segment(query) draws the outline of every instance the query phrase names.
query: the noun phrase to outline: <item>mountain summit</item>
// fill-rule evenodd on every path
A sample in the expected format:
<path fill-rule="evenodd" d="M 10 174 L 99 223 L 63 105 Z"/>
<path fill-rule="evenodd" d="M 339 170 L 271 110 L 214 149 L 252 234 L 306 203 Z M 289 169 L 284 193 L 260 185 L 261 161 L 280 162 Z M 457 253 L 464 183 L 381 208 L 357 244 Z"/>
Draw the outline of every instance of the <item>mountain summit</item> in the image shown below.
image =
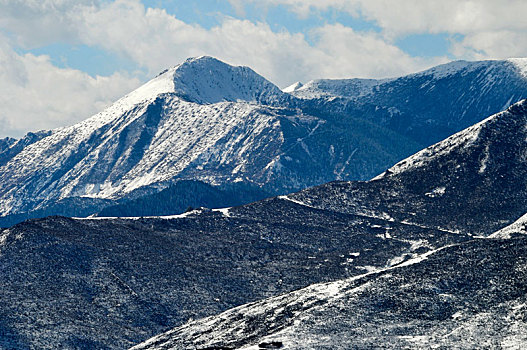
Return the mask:
<path fill-rule="evenodd" d="M 228 101 L 235 102 L 243 101 L 264 104 L 276 104 L 288 98 L 280 89 L 248 67 L 229 65 L 212 57 L 205 56 L 190 58 L 183 63 L 163 73 L 173 77 L 174 85 L 174 92 L 179 96 L 190 102 L 209 104 Z"/>

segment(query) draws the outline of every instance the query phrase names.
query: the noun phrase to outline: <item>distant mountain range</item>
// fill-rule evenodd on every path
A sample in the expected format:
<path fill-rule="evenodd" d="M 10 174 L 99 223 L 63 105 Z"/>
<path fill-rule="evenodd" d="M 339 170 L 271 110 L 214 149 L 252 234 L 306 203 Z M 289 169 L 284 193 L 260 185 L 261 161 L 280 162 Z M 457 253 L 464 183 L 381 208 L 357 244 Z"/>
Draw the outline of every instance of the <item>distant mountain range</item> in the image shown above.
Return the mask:
<path fill-rule="evenodd" d="M 218 209 L 200 208 L 169 217 L 72 219 L 57 216 L 23 222 L 0 232 L 0 307 L 0 348 L 126 348 L 168 330 L 137 347 L 151 349 L 363 348 L 384 346 L 390 348 L 456 347 L 512 347 L 525 343 L 526 248 L 524 216 L 527 211 L 527 128 L 527 101 L 523 101 L 400 162 L 366 183 L 339 181 L 237 207 Z"/>
<path fill-rule="evenodd" d="M 28 218 L 50 215 L 86 216 L 98 213 L 117 213 L 121 216 L 138 216 L 180 213 L 188 207 L 234 205 L 305 188 L 334 180 L 367 180 L 409 155 L 527 97 L 527 59 L 499 61 L 455 62 L 400 78 L 380 80 L 321 80 L 293 86 L 283 91 L 247 67 L 234 67 L 210 57 L 198 57 L 171 68 L 93 117 L 73 126 L 28 134 L 20 140 L 6 139 L 0 141 L 0 225 L 8 226 Z M 222 193 L 223 201 L 207 197 L 208 184 Z M 176 196 L 160 205 L 159 195 L 166 199 L 169 192 Z M 198 188 L 189 182 L 177 183 L 183 180 L 203 182 Z"/>

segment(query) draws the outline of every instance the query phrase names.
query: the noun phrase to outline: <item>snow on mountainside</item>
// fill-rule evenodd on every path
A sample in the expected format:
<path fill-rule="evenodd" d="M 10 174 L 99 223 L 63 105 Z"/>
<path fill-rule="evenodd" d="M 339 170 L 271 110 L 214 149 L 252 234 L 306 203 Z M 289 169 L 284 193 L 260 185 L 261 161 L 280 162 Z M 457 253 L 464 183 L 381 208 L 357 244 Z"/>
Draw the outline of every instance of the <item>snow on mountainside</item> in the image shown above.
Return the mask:
<path fill-rule="evenodd" d="M 424 167 L 430 163 L 437 163 L 438 159 L 442 159 L 454 153 L 469 153 L 471 148 L 477 148 L 483 143 L 485 144 L 484 153 L 480 156 L 479 163 L 478 173 L 485 173 L 490 162 L 497 162 L 496 156 L 490 148 L 492 144 L 501 143 L 500 137 L 517 137 L 524 134 L 525 130 L 516 130 L 514 129 L 522 126 L 521 122 L 526 117 L 522 115 L 527 107 L 527 100 L 523 100 L 509 108 L 509 110 L 493 115 L 474 125 L 451 136 L 446 139 L 419 152 L 396 164 L 387 171 L 391 174 L 398 174 L 408 170 Z M 514 163 L 522 163 L 526 161 L 521 154 L 514 154 L 520 158 L 514 159 Z M 519 142 L 518 147 L 524 147 L 526 146 Z M 373 179 L 380 179 L 384 174 L 382 174 Z M 483 134 L 482 131 L 488 132 Z"/>
<path fill-rule="evenodd" d="M 194 321 L 155 337 L 132 348 L 136 350 L 201 349 L 340 349 L 365 348 L 404 349 L 443 348 L 500 348 L 519 349 L 527 340 L 527 308 L 525 292 L 527 239 L 511 240 L 479 240 L 446 246 L 395 266 L 359 276 L 330 283 L 313 285 L 301 290 L 238 307 L 218 315 Z"/>
<path fill-rule="evenodd" d="M 297 88 L 290 92 L 293 96 L 305 99 L 322 98 L 333 98 L 337 97 L 356 98 L 366 95 L 372 92 L 374 88 L 392 79 L 381 80 L 369 79 L 321 79 L 311 81 Z"/>
<path fill-rule="evenodd" d="M 263 113 L 254 106 L 247 104 L 234 104 L 227 102 L 211 106 L 197 106 L 174 97 L 163 96 L 149 104 L 145 101 L 126 111 L 117 107 L 118 111 L 111 110 L 72 127 L 65 128 L 26 148 L 1 169 L 0 178 L 4 184 L 1 194 L 4 199 L 0 207 L 4 213 L 23 207 L 24 203 L 16 199 L 21 193 L 36 194 L 31 200 L 43 201 L 75 196 L 104 197 L 121 196 L 143 186 L 169 180 L 193 163 L 199 163 L 212 159 L 220 165 L 234 163 L 243 152 L 254 151 L 254 147 L 266 148 L 265 142 L 281 142 L 278 122 L 271 113 Z M 221 148 L 211 148 L 226 136 L 237 133 L 237 147 Z M 250 143 L 256 136 L 262 136 L 258 144 Z M 179 116 L 177 124 L 171 119 L 174 114 Z M 207 115 L 207 122 L 203 123 L 202 115 Z M 168 109 L 170 114 L 163 114 Z"/>
<path fill-rule="evenodd" d="M 80 348 L 121 349 L 134 345 L 166 330 L 183 324 L 191 318 L 196 319 L 216 314 L 236 306 L 299 289 L 313 283 L 326 282 L 361 274 L 370 269 L 382 268 L 428 250 L 469 239 L 469 236 L 378 219 L 314 209 L 278 198 L 274 198 L 243 206 L 216 210 L 196 210 L 182 215 L 159 218 L 100 219 L 76 219 L 53 217 L 28 221 L 0 231 L 0 300 L 0 348 L 41 349 L 76 349 Z"/>
<path fill-rule="evenodd" d="M 21 223 L 0 232 L 0 299 L 8 301 L 0 304 L 0 347 L 39 348 L 87 347 L 120 349 L 140 342 L 167 329 L 184 325 L 146 345 L 182 348 L 233 348 L 277 341 L 293 348 L 326 345 L 324 335 L 337 334 L 345 348 L 371 348 L 383 343 L 394 344 L 393 348 L 407 348 L 415 336 L 432 335 L 414 347 L 428 347 L 438 342 L 447 348 L 451 341 L 466 341 L 467 347 L 486 348 L 490 340 L 509 345 L 522 339 L 524 321 L 509 322 L 525 300 L 525 242 L 482 239 L 523 216 L 527 205 L 526 143 L 527 102 L 521 102 L 477 125 L 477 135 L 463 131 L 431 149 L 426 162 L 423 155 L 410 166 L 367 182 L 333 182 L 291 194 L 220 210 L 195 209 L 183 215 L 158 218 L 106 218 L 72 219 L 55 216 Z M 189 320 L 213 315 L 240 306 L 220 316 L 185 324 Z M 350 279 L 301 290 L 308 285 L 346 279 Z M 25 316 L 21 322 L 17 316 L 22 310 Z M 474 335 L 483 329 L 483 336 Z"/>
<path fill-rule="evenodd" d="M 301 82 L 297 82 L 283 89 L 282 90 L 282 91 L 287 93 L 291 93 L 301 88 L 304 85 Z"/>
<path fill-rule="evenodd" d="M 377 79 L 323 79 L 313 80 L 303 85 L 300 83 L 296 83 L 283 90 L 297 97 L 307 99 L 329 97 L 356 98 L 371 94 L 375 94 L 379 90 L 381 85 L 388 85 L 395 84 L 399 78 Z M 434 80 L 438 80 L 448 78 L 459 74 L 466 75 L 472 72 L 482 69 L 489 71 L 506 66 L 513 69 L 518 74 L 527 78 L 527 58 L 512 58 L 504 61 L 479 61 L 475 62 L 463 61 L 455 61 L 437 66 L 423 71 L 405 76 L 404 79 L 412 79 L 422 77 L 432 78 Z M 486 77 L 489 85 L 497 78 L 491 75 Z M 429 84 L 425 84 L 430 88 L 434 88 Z"/>
<path fill-rule="evenodd" d="M 212 184 L 224 184 L 239 181 L 266 187 L 275 192 L 297 189 L 347 176 L 359 177 L 368 176 L 364 168 L 356 168 L 349 161 L 357 148 L 366 149 L 381 146 L 385 151 L 372 155 L 354 155 L 359 161 L 363 158 L 377 159 L 381 165 L 392 162 L 398 152 L 405 153 L 411 150 L 411 142 L 396 145 L 398 137 L 373 125 L 357 125 L 355 129 L 343 128 L 320 118 L 309 116 L 294 108 L 288 108 L 288 104 L 293 98 L 248 68 L 231 66 L 210 57 L 199 57 L 171 68 L 93 117 L 73 126 L 57 129 L 29 142 L 24 147 L 14 148 L 20 143 L 9 143 L 1 155 L 0 176 L 3 185 L 0 191 L 0 211 L 2 215 L 40 210 L 62 199 L 73 198 L 120 199 L 137 190 L 157 191 L 180 179 L 200 180 Z M 383 140 L 372 140 L 369 135 L 384 135 Z"/>
<path fill-rule="evenodd" d="M 210 57 L 199 57 L 169 69 L 93 117 L 73 126 L 58 129 L 17 152 L 11 152 L 0 170 L 0 177 L 4 185 L 0 191 L 0 211 L 4 214 L 16 211 L 39 208 L 39 204 L 72 196 L 98 197 L 103 198 L 118 197 L 140 187 L 169 180 L 192 164 L 199 169 L 199 163 L 214 160 L 218 166 L 236 163 L 226 177 L 236 178 L 238 172 L 243 176 L 244 161 L 237 161 L 251 151 L 262 150 L 281 140 L 276 114 L 252 103 L 274 103 L 286 94 L 247 67 L 232 67 Z M 234 138 L 229 145 L 222 140 L 226 137 Z M 220 180 L 213 177 L 209 182 L 214 183 Z M 201 178 L 208 180 L 205 171 Z"/>
<path fill-rule="evenodd" d="M 383 126 L 420 144 L 424 148 L 480 121 L 485 117 L 504 110 L 512 104 L 527 97 L 526 59 L 511 59 L 499 61 L 479 61 L 475 62 L 457 61 L 438 66 L 425 71 L 397 78 L 382 80 L 354 79 L 313 81 L 290 93 L 316 109 L 339 114 L 343 118 L 350 116 L 357 116 Z"/>
<path fill-rule="evenodd" d="M 527 78 L 527 58 L 511 58 L 506 61 L 510 62 L 515 65 L 520 74 Z"/>

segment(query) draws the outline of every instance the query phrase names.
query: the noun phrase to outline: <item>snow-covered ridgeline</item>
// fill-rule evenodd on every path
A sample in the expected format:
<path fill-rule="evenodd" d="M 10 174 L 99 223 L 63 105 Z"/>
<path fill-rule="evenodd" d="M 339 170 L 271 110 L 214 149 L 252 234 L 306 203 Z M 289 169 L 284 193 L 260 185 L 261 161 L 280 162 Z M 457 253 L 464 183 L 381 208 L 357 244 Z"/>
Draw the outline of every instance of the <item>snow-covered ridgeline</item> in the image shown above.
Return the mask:
<path fill-rule="evenodd" d="M 508 111 L 504 111 L 491 116 L 476 124 L 451 136 L 444 140 L 424 149 L 396 164 L 388 170 L 388 173 L 393 174 L 398 174 L 408 170 L 423 167 L 435 159 L 459 149 L 468 149 L 478 138 L 481 130 L 498 118 L 506 117 L 509 112 Z M 372 180 L 377 180 L 383 177 L 387 173 L 385 172 L 373 178 Z M 525 104 L 527 100 L 524 100 L 517 103 L 518 105 Z M 480 169 L 480 170 L 484 167 L 484 163 Z"/>
<path fill-rule="evenodd" d="M 520 234 L 527 235 L 527 213 L 511 224 L 496 232 L 489 236 L 488 238 L 509 239 L 511 238 L 513 234 Z"/>
<path fill-rule="evenodd" d="M 395 79 L 382 79 L 378 80 L 372 79 L 321 79 L 317 80 L 313 80 L 303 85 L 300 83 L 295 83 L 282 91 L 290 93 L 296 97 L 304 99 L 323 98 L 334 98 L 338 97 L 355 98 L 364 96 L 372 92 L 376 87 Z"/>
<path fill-rule="evenodd" d="M 506 61 L 510 62 L 516 66 L 520 73 L 523 77 L 527 78 L 527 58 L 511 58 Z"/>
<path fill-rule="evenodd" d="M 486 60 L 474 62 L 466 61 L 455 61 L 436 66 L 401 78 L 371 79 L 322 79 L 312 80 L 304 84 L 297 82 L 283 89 L 283 91 L 303 99 L 344 97 L 345 98 L 356 98 L 365 96 L 374 93 L 376 89 L 385 84 L 389 84 L 400 79 L 411 79 L 424 77 L 432 82 L 451 77 L 457 74 L 466 75 L 479 69 L 485 69 L 489 72 L 494 69 L 498 70 L 504 66 L 504 63 L 510 63 L 517 69 L 519 74 L 527 79 L 527 58 L 512 58 L 504 61 L 494 60 Z M 489 79 L 485 88 L 490 88 L 495 77 L 493 75 L 489 75 L 484 78 Z"/>

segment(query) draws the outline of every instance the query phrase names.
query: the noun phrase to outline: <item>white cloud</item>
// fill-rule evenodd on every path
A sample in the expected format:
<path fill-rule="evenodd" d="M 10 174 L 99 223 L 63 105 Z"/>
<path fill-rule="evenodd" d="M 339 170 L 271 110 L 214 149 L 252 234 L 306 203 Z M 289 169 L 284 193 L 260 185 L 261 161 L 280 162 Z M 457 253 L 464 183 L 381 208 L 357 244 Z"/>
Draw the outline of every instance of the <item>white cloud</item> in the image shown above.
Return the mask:
<path fill-rule="evenodd" d="M 411 57 L 395 46 L 387 42 L 377 33 L 359 33 L 348 27 L 337 24 L 322 27 L 315 30 L 317 38 L 317 48 L 327 61 L 332 63 L 323 68 L 323 76 L 331 78 L 346 77 L 380 77 L 395 76 L 399 74 L 416 71 L 421 68 L 443 63 L 447 59 L 439 57 L 427 60 Z"/>
<path fill-rule="evenodd" d="M 348 28 L 344 36 L 345 27 L 340 26 L 327 26 L 314 31 L 315 46 L 310 45 L 302 34 L 292 34 L 286 31 L 275 32 L 266 24 L 231 18 L 227 18 L 219 25 L 208 30 L 196 25 L 189 25 L 160 9 L 146 8 L 137 0 L 122 0 L 101 3 L 85 0 L 81 4 L 68 0 L 47 0 L 41 6 L 42 15 L 38 21 L 33 21 L 34 16 L 12 15 L 5 19 L 15 28 L 30 26 L 32 32 L 46 32 L 51 26 L 53 31 L 65 28 L 66 33 L 56 36 L 84 44 L 100 47 L 131 59 L 149 70 L 151 74 L 182 61 L 187 57 L 205 54 L 215 56 L 231 63 L 248 65 L 278 84 L 284 86 L 295 80 L 304 80 L 317 77 L 345 77 L 358 75 L 375 77 L 405 73 L 423 67 L 423 62 L 412 59 L 394 46 L 386 43 L 379 36 L 369 33 L 358 33 Z M 17 0 L 17 7 L 28 8 L 20 13 L 38 13 L 38 2 L 30 2 L 25 7 Z M 26 30 L 18 30 L 18 41 L 28 46 L 32 37 Z M 339 36 L 339 40 L 334 40 L 332 33 Z M 50 22 L 60 23 L 55 27 Z M 57 3 L 55 7 L 48 4 Z M 13 0 L 0 0 L 4 2 Z"/>
<path fill-rule="evenodd" d="M 0 48 L 0 103 L 2 107 L 0 111 L 0 135 L 18 137 L 31 130 L 48 129 L 68 125 L 82 120 L 94 114 L 115 100 L 139 85 L 139 80 L 116 73 L 107 77 L 92 77 L 85 73 L 71 69 L 61 69 L 54 66 L 47 56 L 36 56 L 31 54 L 19 55 L 6 45 L 4 40 Z"/>
<path fill-rule="evenodd" d="M 26 48 L 31 48 L 41 46 L 59 41 L 66 42 L 74 42 L 78 36 L 77 30 L 78 26 L 76 20 L 76 16 L 80 11 L 84 11 L 89 8 L 98 8 L 102 5 L 99 0 L 0 0 L 0 28 L 4 28 L 16 41 L 19 46 Z"/>
<path fill-rule="evenodd" d="M 452 51 L 456 56 L 463 57 L 470 59 L 485 59 L 490 57 L 498 59 L 503 59 L 513 57 L 527 57 L 527 52 L 526 33 L 517 31 L 501 30 L 503 31 L 486 31 L 467 35 L 460 42 L 453 42 Z"/>
<path fill-rule="evenodd" d="M 76 28 L 68 34 L 76 36 L 76 40 L 84 44 L 101 47 L 129 58 L 154 74 L 162 69 L 180 62 L 190 56 L 211 55 L 235 64 L 248 65 L 277 84 L 284 86 L 294 81 L 323 77 L 338 77 L 363 76 L 376 77 L 406 73 L 423 67 L 424 63 L 407 55 L 393 45 L 387 43 L 377 34 L 356 32 L 342 26 L 326 26 L 313 31 L 315 45 L 310 45 L 303 34 L 292 34 L 286 31 L 275 32 L 265 23 L 257 23 L 227 17 L 220 25 L 207 30 L 197 25 L 189 25 L 160 9 L 146 8 L 137 0 L 118 0 L 114 2 L 97 4 L 92 2 L 81 7 L 65 0 L 62 2 L 60 22 L 68 28 Z M 31 24 L 42 29 L 48 26 L 48 21 Z M 57 15 L 46 7 L 41 10 L 46 14 Z M 64 3 L 70 6 L 69 11 Z"/>
<path fill-rule="evenodd" d="M 355 17 L 361 16 L 365 20 L 372 21 L 382 29 L 384 38 L 389 41 L 412 34 L 436 34 L 440 33 L 459 34 L 466 37 L 460 42 L 453 41 L 452 53 L 460 57 L 469 58 L 498 58 L 522 55 L 527 55 L 527 41 L 525 37 L 527 29 L 527 22 L 524 17 L 527 12 L 527 2 L 523 0 L 504 0 L 500 1 L 492 0 L 383 0 L 245 0 L 246 4 L 250 2 L 263 7 L 282 5 L 286 6 L 303 18 L 316 14 L 331 8 L 346 12 Z"/>
<path fill-rule="evenodd" d="M 285 5 L 302 17 L 308 16 L 331 8 L 348 13 L 353 16 L 363 16 L 367 19 L 375 22 L 387 32 L 398 35 L 412 33 L 437 32 L 460 33 L 464 34 L 478 32 L 484 30 L 521 29 L 527 29 L 527 22 L 524 15 L 527 10 L 527 2 L 520 0 L 503 0 L 499 1 L 491 0 L 400 0 L 396 1 L 390 0 L 244 0 L 245 4 L 250 3 L 265 7 L 280 5 Z M 240 7 L 239 1 L 229 0 L 234 5 Z"/>

